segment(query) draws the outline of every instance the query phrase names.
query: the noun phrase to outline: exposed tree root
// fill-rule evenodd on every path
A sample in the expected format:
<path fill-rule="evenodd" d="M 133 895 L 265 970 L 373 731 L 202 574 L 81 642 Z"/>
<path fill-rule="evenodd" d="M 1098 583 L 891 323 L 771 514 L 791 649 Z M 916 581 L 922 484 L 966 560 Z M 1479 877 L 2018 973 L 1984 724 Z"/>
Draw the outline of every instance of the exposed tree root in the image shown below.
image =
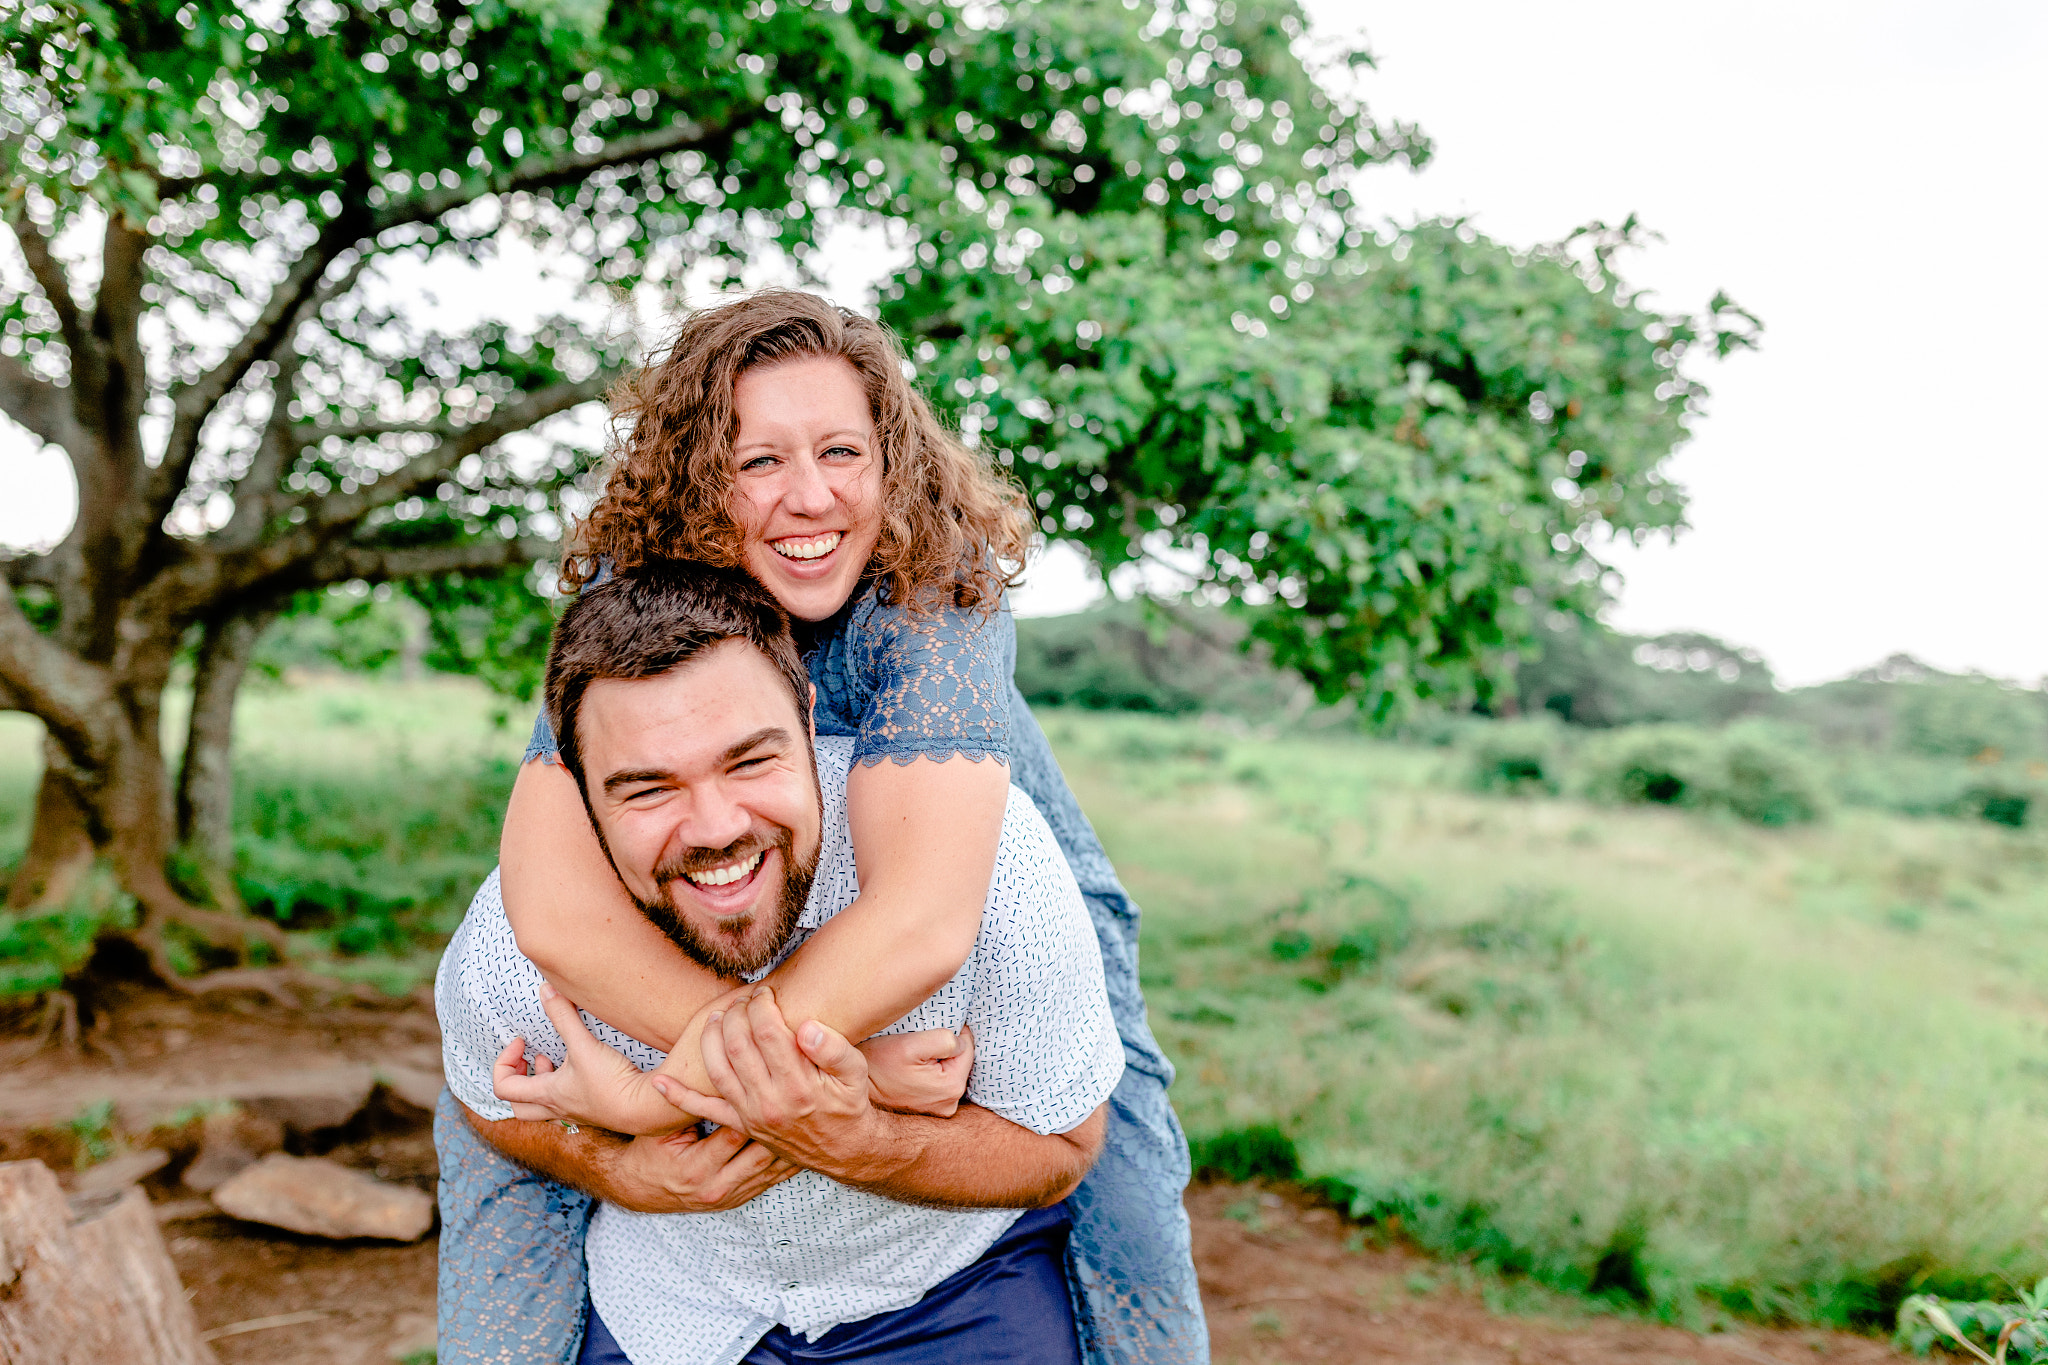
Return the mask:
<path fill-rule="evenodd" d="M 173 909 L 153 908 L 149 918 L 159 923 L 176 923 L 192 931 L 218 947 L 240 951 L 250 938 L 254 938 L 281 955 L 287 950 L 288 942 L 284 931 L 274 923 L 227 911 L 204 909 L 181 902 Z"/>
<path fill-rule="evenodd" d="M 54 1037 L 64 1049 L 75 1052 L 82 1050 L 78 1003 L 72 993 L 62 988 L 45 992 L 42 1014 L 34 1036 L 33 1051 L 48 1045 Z"/>
<path fill-rule="evenodd" d="M 170 984 L 181 992 L 196 995 L 242 990 L 258 992 L 279 1003 L 294 1006 L 304 1003 L 304 998 L 341 995 L 369 1004 L 386 1003 L 386 997 L 369 983 L 344 981 L 306 968 L 294 966 L 219 969 L 193 977 L 173 980 Z M 292 990 L 302 992 L 303 996 L 291 995 Z"/>

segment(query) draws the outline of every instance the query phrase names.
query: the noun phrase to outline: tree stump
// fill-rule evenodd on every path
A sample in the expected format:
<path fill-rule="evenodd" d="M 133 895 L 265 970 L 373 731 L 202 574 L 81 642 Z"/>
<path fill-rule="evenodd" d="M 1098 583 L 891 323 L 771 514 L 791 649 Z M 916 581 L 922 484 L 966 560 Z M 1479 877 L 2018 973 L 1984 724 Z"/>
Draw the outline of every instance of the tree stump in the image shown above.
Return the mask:
<path fill-rule="evenodd" d="M 76 1220 L 52 1173 L 39 1161 L 0 1163 L 0 1365 L 104 1365 L 128 1361 L 140 1365 L 217 1365 L 214 1353 L 204 1342 L 145 1195 L 135 1187 Z"/>

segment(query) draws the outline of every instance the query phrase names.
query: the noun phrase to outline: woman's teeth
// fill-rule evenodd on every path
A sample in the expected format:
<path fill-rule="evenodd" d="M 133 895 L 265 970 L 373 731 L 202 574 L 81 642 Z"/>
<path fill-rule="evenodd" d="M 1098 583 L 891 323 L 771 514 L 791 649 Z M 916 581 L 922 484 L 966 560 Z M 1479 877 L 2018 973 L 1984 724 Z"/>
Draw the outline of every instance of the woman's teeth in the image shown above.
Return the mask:
<path fill-rule="evenodd" d="M 762 860 L 763 852 L 758 851 L 748 859 L 701 872 L 687 873 L 687 878 L 695 884 L 707 887 L 716 887 L 730 884 L 743 879 L 752 873 Z"/>
<path fill-rule="evenodd" d="M 805 538 L 788 538 L 770 542 L 776 552 L 786 557 L 798 560 L 811 560 L 820 558 L 832 552 L 840 544 L 841 534 L 836 532 Z"/>

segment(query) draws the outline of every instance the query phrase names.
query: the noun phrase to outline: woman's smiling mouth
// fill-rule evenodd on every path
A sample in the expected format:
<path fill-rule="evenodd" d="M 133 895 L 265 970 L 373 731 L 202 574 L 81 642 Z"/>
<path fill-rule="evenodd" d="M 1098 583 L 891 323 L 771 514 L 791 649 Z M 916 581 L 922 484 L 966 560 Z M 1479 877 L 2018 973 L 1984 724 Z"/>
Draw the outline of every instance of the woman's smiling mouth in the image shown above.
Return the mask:
<path fill-rule="evenodd" d="M 799 561 L 811 561 L 824 558 L 838 547 L 842 539 L 842 533 L 834 531 L 810 536 L 788 537 L 767 542 L 777 554 L 787 559 Z"/>

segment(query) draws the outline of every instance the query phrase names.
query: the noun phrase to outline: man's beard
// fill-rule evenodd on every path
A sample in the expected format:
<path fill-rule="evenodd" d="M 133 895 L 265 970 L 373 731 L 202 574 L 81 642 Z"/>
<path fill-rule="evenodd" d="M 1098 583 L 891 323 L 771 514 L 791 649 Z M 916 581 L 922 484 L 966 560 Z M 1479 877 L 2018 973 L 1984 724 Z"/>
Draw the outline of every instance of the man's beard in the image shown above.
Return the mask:
<path fill-rule="evenodd" d="M 816 853 L 806 862 L 795 858 L 789 829 L 778 827 L 767 841 L 751 832 L 723 850 L 691 848 L 657 865 L 653 875 L 659 899 L 652 901 L 633 895 L 642 914 L 692 960 L 723 977 L 740 976 L 765 968 L 789 940 L 807 903 L 816 868 Z M 783 871 L 781 891 L 761 910 L 727 920 L 708 933 L 675 905 L 672 883 L 690 872 L 726 865 L 757 852 L 780 851 Z M 756 940 L 752 932 L 758 924 L 765 930 Z"/>

